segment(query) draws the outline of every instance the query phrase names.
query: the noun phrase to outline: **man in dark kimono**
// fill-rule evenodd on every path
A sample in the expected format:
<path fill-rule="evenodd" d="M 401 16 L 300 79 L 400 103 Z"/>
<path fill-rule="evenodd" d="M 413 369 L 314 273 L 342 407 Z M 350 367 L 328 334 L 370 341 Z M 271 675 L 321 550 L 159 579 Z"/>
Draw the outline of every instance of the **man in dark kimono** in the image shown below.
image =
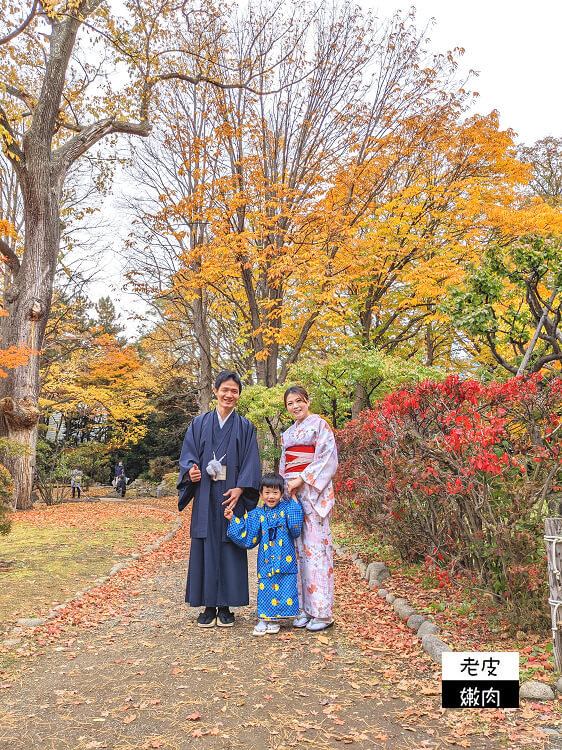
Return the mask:
<path fill-rule="evenodd" d="M 213 391 L 218 401 L 216 409 L 196 417 L 187 430 L 180 457 L 179 500 L 178 507 L 181 512 L 193 498 L 191 525 L 191 547 L 186 588 L 186 601 L 193 607 L 205 606 L 205 610 L 198 615 L 197 624 L 201 627 L 231 627 L 234 623 L 234 615 L 230 610 L 230 606 L 244 606 L 249 603 L 247 553 L 227 538 L 228 523 L 224 516 L 225 507 L 231 508 L 237 517 L 257 506 L 261 469 L 255 428 L 250 421 L 234 411 L 242 389 L 240 377 L 233 371 L 225 371 L 218 374 Z"/>

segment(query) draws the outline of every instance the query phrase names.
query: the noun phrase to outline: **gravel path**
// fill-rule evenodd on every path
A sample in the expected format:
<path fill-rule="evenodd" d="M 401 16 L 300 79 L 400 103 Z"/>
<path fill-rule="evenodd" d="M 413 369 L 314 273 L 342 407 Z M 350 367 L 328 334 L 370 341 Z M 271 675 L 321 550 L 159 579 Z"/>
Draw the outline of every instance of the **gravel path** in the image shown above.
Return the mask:
<path fill-rule="evenodd" d="M 366 653 L 344 627 L 335 627 L 318 635 L 283 627 L 279 636 L 253 637 L 252 632 L 255 616 L 253 606 L 238 610 L 235 628 L 200 629 L 194 624 L 198 612 L 182 604 L 187 564 L 187 538 L 183 529 L 183 553 L 170 560 L 162 557 L 114 608 L 111 618 L 86 629 L 74 629 L 46 646 L 42 654 L 23 661 L 21 671 L 0 694 L 0 750 L 111 748 L 115 750 L 162 748 L 247 748 L 279 750 L 292 747 L 339 748 L 348 744 L 357 748 L 391 748 L 395 750 L 422 748 L 469 747 L 479 750 L 513 746 L 486 732 L 473 732 L 467 745 L 460 712 L 449 712 L 449 722 L 442 721 L 438 680 L 428 664 L 424 681 L 412 681 L 411 659 L 394 657 L 390 666 L 381 647 L 380 659 Z M 251 582 L 256 561 L 251 557 Z M 340 560 L 338 567 L 350 565 Z"/>

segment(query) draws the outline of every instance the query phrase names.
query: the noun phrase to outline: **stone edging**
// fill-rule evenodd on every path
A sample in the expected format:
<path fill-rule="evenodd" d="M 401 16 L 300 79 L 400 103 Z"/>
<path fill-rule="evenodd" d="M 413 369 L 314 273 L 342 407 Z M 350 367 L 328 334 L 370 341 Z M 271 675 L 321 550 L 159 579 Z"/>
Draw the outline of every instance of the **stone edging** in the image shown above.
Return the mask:
<path fill-rule="evenodd" d="M 44 624 L 58 615 L 60 611 L 64 609 L 71 603 L 83 597 L 85 593 L 96 587 L 105 583 L 112 577 L 116 575 L 122 570 L 128 567 L 148 553 L 155 551 L 176 535 L 183 523 L 183 519 L 177 517 L 175 524 L 169 532 L 148 546 L 141 552 L 132 554 L 130 557 L 114 565 L 106 576 L 100 577 L 92 584 L 52 609 L 49 614 L 42 618 L 21 618 L 16 621 L 17 625 L 13 630 L 13 635 L 21 635 L 21 628 L 30 627 L 36 627 Z M 15 645 L 22 639 L 17 637 L 2 641 L 2 645 L 7 646 Z M 156 510 L 162 509 L 154 508 Z"/>
<path fill-rule="evenodd" d="M 438 637 L 439 627 L 415 610 L 406 599 L 397 597 L 388 590 L 383 584 L 390 576 L 390 572 L 384 562 L 371 562 L 367 564 L 359 558 L 358 552 L 351 552 L 345 547 L 333 542 L 334 551 L 340 556 L 351 560 L 363 578 L 368 581 L 369 589 L 377 589 L 377 595 L 391 605 L 397 615 L 421 640 L 421 646 L 435 663 L 442 664 L 442 653 L 452 651 L 451 647 Z M 551 684 L 531 680 L 523 682 L 520 687 L 520 698 L 543 701 L 554 700 L 556 693 L 562 694 L 562 678 Z M 560 735 L 559 731 L 552 730 L 552 734 Z"/>

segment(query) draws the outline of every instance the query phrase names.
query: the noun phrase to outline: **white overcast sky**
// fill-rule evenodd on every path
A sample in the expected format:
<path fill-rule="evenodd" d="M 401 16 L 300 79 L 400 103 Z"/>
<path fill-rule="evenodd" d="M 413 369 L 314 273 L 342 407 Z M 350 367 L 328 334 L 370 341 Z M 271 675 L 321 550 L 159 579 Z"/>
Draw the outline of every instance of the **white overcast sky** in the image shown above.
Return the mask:
<path fill-rule="evenodd" d="M 530 144 L 546 136 L 562 137 L 562 96 L 561 92 L 562 34 L 562 0 L 420 0 L 401 3 L 397 0 L 359 0 L 360 6 L 378 11 L 379 18 L 388 16 L 398 9 L 407 10 L 413 5 L 417 11 L 417 27 L 421 28 L 433 17 L 436 23 L 430 31 L 432 51 L 443 52 L 458 47 L 464 47 L 463 69 L 467 71 L 472 69 L 480 73 L 472 82 L 472 89 L 480 93 L 476 110 L 484 115 L 495 109 L 499 110 L 501 128 L 511 128 L 518 134 L 517 141 Z"/>

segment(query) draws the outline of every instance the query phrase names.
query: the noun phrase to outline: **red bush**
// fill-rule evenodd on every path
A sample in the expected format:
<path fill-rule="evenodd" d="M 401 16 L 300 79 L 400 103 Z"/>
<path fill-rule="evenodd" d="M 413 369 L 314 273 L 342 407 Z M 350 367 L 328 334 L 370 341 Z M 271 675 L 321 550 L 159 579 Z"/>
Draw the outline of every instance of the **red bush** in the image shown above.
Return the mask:
<path fill-rule="evenodd" d="M 353 514 L 360 523 L 377 532 L 396 547 L 403 559 L 423 560 L 441 576 L 467 578 L 508 605 L 521 624 L 537 625 L 548 614 L 543 526 L 546 515 L 559 515 L 562 496 L 562 378 L 553 376 L 544 377 L 540 373 L 528 378 L 513 378 L 504 383 L 485 385 L 451 376 L 443 382 L 425 382 L 396 391 L 338 432 L 341 459 L 336 488 L 349 499 Z"/>

